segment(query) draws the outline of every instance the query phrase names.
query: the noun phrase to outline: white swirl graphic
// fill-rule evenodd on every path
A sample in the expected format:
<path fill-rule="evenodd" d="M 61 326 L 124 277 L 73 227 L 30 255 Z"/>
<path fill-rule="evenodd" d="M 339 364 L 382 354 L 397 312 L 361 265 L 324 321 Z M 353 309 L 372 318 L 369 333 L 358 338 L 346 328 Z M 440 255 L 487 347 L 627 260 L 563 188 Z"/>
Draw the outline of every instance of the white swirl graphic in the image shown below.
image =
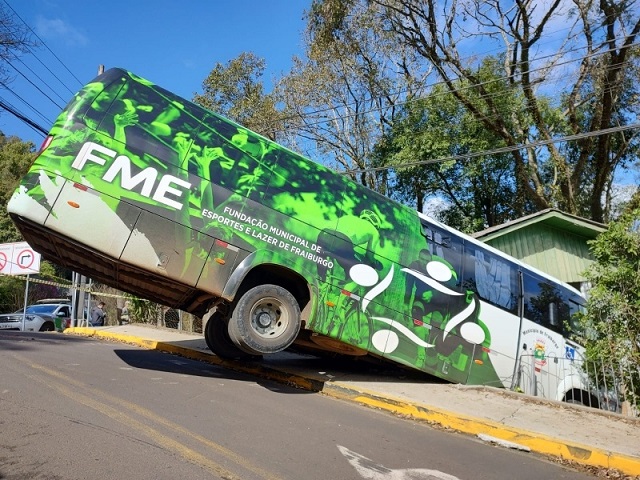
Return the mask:
<path fill-rule="evenodd" d="M 486 338 L 485 333 L 481 326 L 475 323 L 468 322 L 463 324 L 460 328 L 461 335 L 464 339 L 470 343 L 478 345 L 482 344 Z"/>
<path fill-rule="evenodd" d="M 431 261 L 426 264 L 426 270 L 429 275 L 436 280 L 440 282 L 445 282 L 450 280 L 453 276 L 451 270 L 448 266 L 441 262 L 437 261 Z"/>
<path fill-rule="evenodd" d="M 428 343 L 421 339 L 413 332 L 405 326 L 394 320 L 382 317 L 372 317 L 372 319 L 380 321 L 386 323 L 393 328 L 397 329 L 399 331 L 414 343 L 425 348 L 431 348 L 435 347 L 435 345 Z M 383 353 L 389 353 L 388 351 Z"/>
<path fill-rule="evenodd" d="M 375 332 L 371 339 L 373 346 L 378 350 L 383 353 L 389 353 L 394 351 L 398 347 L 399 343 L 399 339 L 397 333 L 391 330 L 387 329 L 383 329 Z"/>
<path fill-rule="evenodd" d="M 447 324 L 443 332 L 443 340 L 445 339 L 450 331 L 465 320 L 470 317 L 473 312 L 475 308 L 475 299 L 472 299 L 471 303 L 461 312 L 452 317 Z"/>
<path fill-rule="evenodd" d="M 369 304 L 372 300 L 386 289 L 390 284 L 392 280 L 394 269 L 393 264 L 390 270 L 386 277 L 376 286 L 367 292 L 362 303 L 362 311 L 364 312 Z"/>
<path fill-rule="evenodd" d="M 356 264 L 350 268 L 349 272 L 349 276 L 359 285 L 363 286 L 368 287 L 375 285 L 378 281 L 378 276 L 377 271 L 370 266 L 365 264 Z"/>

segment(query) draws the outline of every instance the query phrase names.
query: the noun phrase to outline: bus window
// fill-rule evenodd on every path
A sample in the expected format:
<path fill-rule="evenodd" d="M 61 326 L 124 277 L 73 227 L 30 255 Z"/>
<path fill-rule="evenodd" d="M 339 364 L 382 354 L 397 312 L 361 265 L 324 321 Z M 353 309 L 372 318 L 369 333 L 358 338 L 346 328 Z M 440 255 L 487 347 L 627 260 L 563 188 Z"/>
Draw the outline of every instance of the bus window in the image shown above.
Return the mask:
<path fill-rule="evenodd" d="M 524 298 L 524 318 L 560 333 L 568 326 L 571 318 L 572 309 L 566 293 L 561 289 L 559 285 L 551 283 L 546 279 L 533 273 L 523 272 Z"/>
<path fill-rule="evenodd" d="M 93 130 L 97 130 L 103 122 L 104 115 L 118 95 L 122 88 L 127 85 L 125 76 L 112 76 L 106 75 L 101 82 L 95 81 L 86 85 L 80 93 L 76 96 L 77 100 L 73 107 L 74 115 L 82 116 L 85 123 Z"/>
<path fill-rule="evenodd" d="M 446 230 L 434 225 L 427 223 L 423 218 L 421 221 L 422 234 L 427 241 L 427 247 L 431 255 L 439 257 L 447 261 L 458 277 L 457 285 L 460 285 L 460 275 L 462 272 L 462 255 L 463 245 L 462 240 Z"/>
<path fill-rule="evenodd" d="M 567 304 L 569 308 L 569 317 L 566 323 L 563 325 L 565 330 L 566 335 L 573 339 L 575 341 L 582 342 L 585 338 L 594 339 L 595 337 L 595 332 L 591 329 L 583 324 L 581 316 L 585 313 L 585 307 L 583 298 L 569 291 L 567 299 Z"/>
<path fill-rule="evenodd" d="M 424 237 L 426 238 L 430 245 L 434 245 L 433 246 L 432 254 L 439 255 L 442 253 L 442 249 L 450 246 L 451 239 L 451 235 L 446 231 L 435 226 L 422 221 L 422 232 Z"/>
<path fill-rule="evenodd" d="M 464 258 L 465 266 L 463 273 L 464 279 L 463 284 L 467 289 L 475 291 L 481 299 L 511 313 L 518 314 L 518 295 L 517 270 L 516 265 L 503 258 L 466 241 Z"/>
<path fill-rule="evenodd" d="M 320 165 L 313 165 L 296 155 L 286 155 L 281 151 L 275 150 L 266 156 L 266 163 L 268 168 L 272 169 L 271 179 L 264 195 L 263 202 L 271 206 L 276 211 L 304 222 L 320 231 L 325 230 L 331 232 L 336 229 L 339 212 L 339 206 L 335 200 L 335 192 L 343 191 L 345 184 L 344 179 Z M 318 189 L 319 184 L 322 188 Z"/>

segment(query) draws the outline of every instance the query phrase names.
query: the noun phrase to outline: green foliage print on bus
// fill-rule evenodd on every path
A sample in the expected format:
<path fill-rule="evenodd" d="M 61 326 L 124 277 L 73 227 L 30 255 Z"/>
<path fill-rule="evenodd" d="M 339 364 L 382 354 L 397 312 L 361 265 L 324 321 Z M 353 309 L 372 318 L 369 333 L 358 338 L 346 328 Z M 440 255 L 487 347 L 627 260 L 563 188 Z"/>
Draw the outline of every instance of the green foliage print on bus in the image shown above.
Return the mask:
<path fill-rule="evenodd" d="M 488 356 L 490 335 L 480 318 L 480 303 L 474 293 L 463 288 L 447 259 L 434 254 L 421 229 L 421 222 L 416 212 L 356 184 L 330 170 L 128 72 L 112 69 L 84 88 L 58 118 L 51 132 L 55 139 L 31 169 L 26 182 L 30 196 L 45 206 L 52 203 L 40 184 L 43 170 L 51 183 L 61 186 L 64 178 L 92 189 L 125 222 L 129 204 L 175 222 L 175 244 L 185 249 L 184 264 L 181 269 L 186 278 L 206 255 L 212 238 L 221 239 L 246 252 L 263 251 L 269 262 L 286 266 L 300 273 L 319 291 L 318 308 L 311 316 L 308 328 L 404 364 L 443 375 L 457 382 L 492 384 L 499 383 Z M 142 231 L 152 246 L 158 239 L 158 231 Z M 417 282 L 428 287 L 428 292 L 407 288 Z M 462 329 L 473 332 L 465 338 Z M 477 328 L 462 327 L 473 323 Z"/>

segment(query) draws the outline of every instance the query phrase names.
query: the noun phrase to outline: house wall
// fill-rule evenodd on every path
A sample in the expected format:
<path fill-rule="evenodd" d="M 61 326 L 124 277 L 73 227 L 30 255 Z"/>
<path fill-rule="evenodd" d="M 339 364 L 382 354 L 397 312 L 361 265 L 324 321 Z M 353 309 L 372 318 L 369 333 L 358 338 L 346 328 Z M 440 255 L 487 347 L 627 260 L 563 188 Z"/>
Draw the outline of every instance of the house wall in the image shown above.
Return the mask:
<path fill-rule="evenodd" d="M 536 223 L 484 242 L 502 251 L 568 283 L 577 284 L 585 281 L 583 273 L 593 262 L 587 243 L 589 239 L 542 223 Z"/>

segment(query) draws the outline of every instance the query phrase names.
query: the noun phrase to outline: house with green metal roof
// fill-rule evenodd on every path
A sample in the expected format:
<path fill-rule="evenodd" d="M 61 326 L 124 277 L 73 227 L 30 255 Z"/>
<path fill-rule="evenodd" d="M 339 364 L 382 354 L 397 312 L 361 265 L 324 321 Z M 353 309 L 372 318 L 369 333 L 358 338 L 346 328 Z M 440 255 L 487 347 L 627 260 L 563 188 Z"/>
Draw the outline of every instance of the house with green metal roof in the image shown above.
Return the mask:
<path fill-rule="evenodd" d="M 606 230 L 606 225 L 573 215 L 554 209 L 547 209 L 537 213 L 474 233 L 473 237 L 579 289 L 585 291 L 583 284 L 586 280 L 582 273 L 594 262 L 587 242 Z"/>

